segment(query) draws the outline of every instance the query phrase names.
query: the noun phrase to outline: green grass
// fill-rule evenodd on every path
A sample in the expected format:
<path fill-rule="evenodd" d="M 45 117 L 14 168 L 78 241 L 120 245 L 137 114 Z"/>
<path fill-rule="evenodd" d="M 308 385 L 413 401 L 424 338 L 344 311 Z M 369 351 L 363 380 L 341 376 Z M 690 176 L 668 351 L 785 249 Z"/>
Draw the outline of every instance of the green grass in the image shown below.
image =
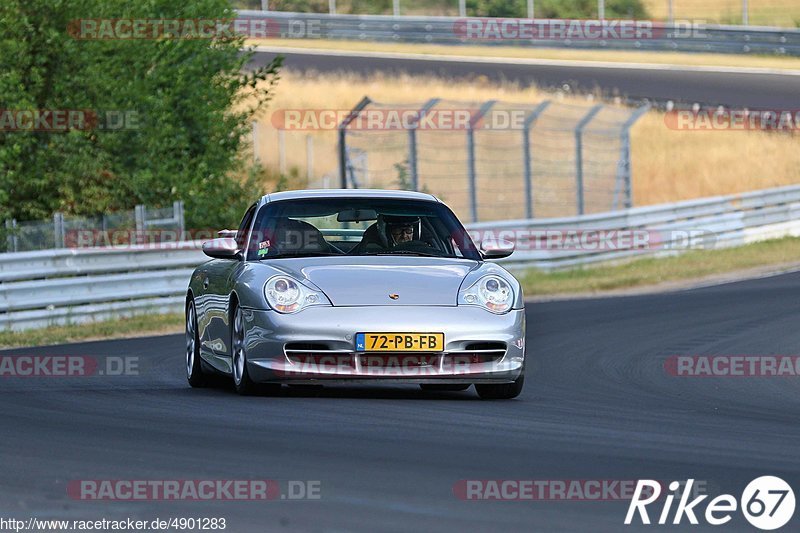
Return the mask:
<path fill-rule="evenodd" d="M 175 333 L 183 331 L 183 314 L 165 314 L 163 315 L 144 315 L 89 323 L 64 326 L 56 326 L 19 332 L 5 331 L 0 331 L 0 347 L 19 347 L 47 345 L 99 339 L 119 338 L 147 334 L 160 334 Z"/>
<path fill-rule="evenodd" d="M 695 250 L 674 257 L 641 259 L 621 264 L 590 267 L 551 272 L 528 270 L 520 278 L 526 296 L 561 295 L 596 292 L 653 285 L 660 283 L 702 279 L 707 277 L 760 267 L 784 265 L 794 262 L 800 262 L 800 238 L 786 237 L 743 246 L 717 250 Z"/>

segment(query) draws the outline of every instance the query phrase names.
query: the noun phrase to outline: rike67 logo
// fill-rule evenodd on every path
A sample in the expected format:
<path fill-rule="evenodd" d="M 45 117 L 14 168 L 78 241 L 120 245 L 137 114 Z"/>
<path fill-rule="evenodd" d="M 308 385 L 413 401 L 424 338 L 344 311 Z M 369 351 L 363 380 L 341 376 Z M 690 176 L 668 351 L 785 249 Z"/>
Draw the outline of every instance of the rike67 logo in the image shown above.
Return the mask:
<path fill-rule="evenodd" d="M 753 526 L 761 530 L 775 530 L 787 524 L 794 514 L 795 506 L 795 495 L 790 485 L 780 478 L 772 476 L 762 476 L 750 482 L 744 490 L 739 501 L 731 494 L 721 494 L 707 502 L 704 513 L 700 512 L 701 504 L 709 495 L 699 495 L 690 501 L 694 479 L 689 479 L 685 484 L 685 489 L 681 490 L 683 484 L 675 480 L 668 485 L 669 492 L 663 500 L 663 506 L 657 520 L 657 524 L 664 525 L 668 523 L 679 525 L 685 516 L 690 524 L 698 525 L 698 514 L 709 524 L 716 526 L 727 524 L 739 508 L 747 521 Z M 632 524 L 637 513 L 642 524 L 648 525 L 652 522 L 646 507 L 661 499 L 662 485 L 656 480 L 638 480 L 624 523 L 628 525 Z M 672 507 L 677 494 L 679 500 L 673 514 Z"/>

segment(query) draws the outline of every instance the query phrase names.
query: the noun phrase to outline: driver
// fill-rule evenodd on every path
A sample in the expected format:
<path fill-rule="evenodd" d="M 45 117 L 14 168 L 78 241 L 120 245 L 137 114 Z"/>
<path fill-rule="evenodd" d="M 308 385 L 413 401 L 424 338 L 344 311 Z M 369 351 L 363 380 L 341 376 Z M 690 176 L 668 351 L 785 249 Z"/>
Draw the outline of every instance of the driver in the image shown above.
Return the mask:
<path fill-rule="evenodd" d="M 381 235 L 385 237 L 387 246 L 391 248 L 403 243 L 420 240 L 421 230 L 421 221 L 420 217 L 415 217 L 380 215 L 378 218 L 378 230 Z"/>

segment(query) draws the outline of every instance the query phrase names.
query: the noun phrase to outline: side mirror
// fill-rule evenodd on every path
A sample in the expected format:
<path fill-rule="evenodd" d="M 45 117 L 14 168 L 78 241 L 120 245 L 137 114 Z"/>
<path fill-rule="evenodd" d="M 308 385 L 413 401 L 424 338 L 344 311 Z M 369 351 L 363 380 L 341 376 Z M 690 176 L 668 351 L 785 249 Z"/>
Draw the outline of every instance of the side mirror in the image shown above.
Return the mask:
<path fill-rule="evenodd" d="M 210 240 L 203 243 L 202 248 L 204 253 L 210 257 L 220 259 L 240 259 L 242 256 L 235 239 L 228 237 L 223 237 Z"/>
<path fill-rule="evenodd" d="M 513 242 L 503 239 L 488 239 L 481 242 L 480 251 L 484 259 L 501 259 L 509 256 L 515 251 L 515 245 Z"/>

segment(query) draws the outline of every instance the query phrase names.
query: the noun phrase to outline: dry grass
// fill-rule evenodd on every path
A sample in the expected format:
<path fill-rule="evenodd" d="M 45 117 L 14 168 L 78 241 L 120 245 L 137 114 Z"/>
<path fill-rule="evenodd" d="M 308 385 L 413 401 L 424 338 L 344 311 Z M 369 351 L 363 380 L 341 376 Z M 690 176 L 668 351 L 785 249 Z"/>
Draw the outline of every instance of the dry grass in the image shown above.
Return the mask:
<path fill-rule="evenodd" d="M 437 55 L 488 57 L 498 57 L 516 59 L 538 59 L 572 61 L 593 61 L 643 63 L 690 66 L 706 66 L 800 70 L 800 58 L 776 56 L 756 56 L 729 54 L 660 52 L 612 50 L 578 50 L 533 48 L 514 46 L 476 45 L 460 45 L 456 46 L 406 43 L 383 43 L 337 40 L 319 40 L 253 39 L 249 44 L 279 47 L 355 51 L 365 51 Z"/>
<path fill-rule="evenodd" d="M 651 111 L 632 130 L 634 205 L 646 205 L 800 183 L 800 152 L 797 138 L 791 135 L 759 132 L 705 132 L 677 131 L 667 128 L 662 113 Z M 389 77 L 378 75 L 365 79 L 352 75 L 302 75 L 286 72 L 279 84 L 269 111 L 260 118 L 257 153 L 264 164 L 274 167 L 278 166 L 278 132 L 270 123 L 270 113 L 282 109 L 351 109 L 364 94 L 381 103 L 419 103 L 429 96 L 476 102 L 492 99 L 519 104 L 534 104 L 548 98 L 558 100 L 558 95 L 549 94 L 534 88 L 524 88 L 508 83 L 498 85 L 479 78 L 471 82 L 456 82 L 441 79 L 409 76 Z M 337 139 L 336 130 L 314 132 L 288 131 L 284 134 L 287 171 L 295 167 L 301 177 L 306 175 L 306 137 L 310 136 L 313 143 L 314 160 L 312 185 L 338 186 Z M 447 161 L 459 162 L 464 156 L 465 148 L 462 137 L 438 132 L 443 147 L 435 151 L 448 172 Z M 443 176 L 440 181 L 430 181 L 426 184 L 433 193 L 445 183 L 451 191 L 444 199 L 463 215 L 458 205 L 465 202 L 465 185 L 459 177 L 458 183 L 447 183 Z M 494 197 L 485 199 L 502 208 L 506 218 L 519 216 L 519 194 L 512 194 L 510 198 Z M 371 156 L 370 168 L 390 168 L 395 160 Z M 563 159 L 563 165 L 570 165 L 570 146 L 566 144 L 552 156 Z M 563 96 L 559 103 L 588 106 L 587 98 Z M 509 164 L 519 171 L 518 152 L 508 151 Z M 483 185 L 484 189 L 503 190 L 502 180 Z M 504 146 L 498 144 L 495 155 L 503 153 Z M 495 169 L 495 176 L 504 174 L 502 169 Z M 419 169 L 423 179 L 429 170 Z"/>
<path fill-rule="evenodd" d="M 184 318 L 182 313 L 172 314 L 137 315 L 132 317 L 112 319 L 88 323 L 49 327 L 22 331 L 0 331 L 0 348 L 39 346 L 117 338 L 128 338 L 147 335 L 158 335 L 177 334 L 183 331 Z"/>
<path fill-rule="evenodd" d="M 677 256 L 641 259 L 615 265 L 604 265 L 551 272 L 532 269 L 519 276 L 525 296 L 545 296 L 603 292 L 621 289 L 652 286 L 669 282 L 698 281 L 724 275 L 731 281 L 738 277 L 766 275 L 769 271 L 793 270 L 797 268 L 797 259 L 800 255 L 800 238 L 787 237 L 742 246 L 716 250 L 693 250 Z"/>
<path fill-rule="evenodd" d="M 742 0 L 673 0 L 673 11 L 675 19 L 697 19 L 726 24 L 740 24 L 742 20 Z M 755 25 L 796 27 L 800 18 L 800 4 L 795 0 L 749 0 L 749 23 Z M 642 0 L 650 15 L 654 19 L 666 19 L 668 15 L 668 0 Z"/>

